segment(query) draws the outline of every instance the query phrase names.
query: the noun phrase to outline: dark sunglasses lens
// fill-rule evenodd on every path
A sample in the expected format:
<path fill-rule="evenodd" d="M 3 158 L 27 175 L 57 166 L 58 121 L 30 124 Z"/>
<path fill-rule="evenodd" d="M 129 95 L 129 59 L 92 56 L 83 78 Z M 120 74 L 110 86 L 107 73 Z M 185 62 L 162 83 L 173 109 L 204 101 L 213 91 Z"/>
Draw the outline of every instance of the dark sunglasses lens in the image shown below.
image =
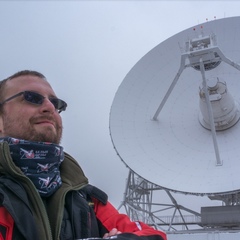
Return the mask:
<path fill-rule="evenodd" d="M 38 104 L 39 105 L 43 103 L 43 101 L 44 97 L 37 93 L 26 91 L 24 93 L 24 99 L 29 102 L 34 104 Z"/>
<path fill-rule="evenodd" d="M 51 98 L 49 99 L 56 109 L 60 111 L 65 111 L 67 106 L 66 102 L 63 101 L 63 100 L 56 98 Z"/>
<path fill-rule="evenodd" d="M 33 104 L 41 105 L 43 103 L 44 99 L 45 98 L 41 95 L 37 93 L 29 91 L 26 91 L 22 94 L 24 94 L 24 99 L 29 102 Z M 49 98 L 49 99 L 54 106 L 59 112 L 64 111 L 66 110 L 67 104 L 63 100 L 56 98 Z"/>

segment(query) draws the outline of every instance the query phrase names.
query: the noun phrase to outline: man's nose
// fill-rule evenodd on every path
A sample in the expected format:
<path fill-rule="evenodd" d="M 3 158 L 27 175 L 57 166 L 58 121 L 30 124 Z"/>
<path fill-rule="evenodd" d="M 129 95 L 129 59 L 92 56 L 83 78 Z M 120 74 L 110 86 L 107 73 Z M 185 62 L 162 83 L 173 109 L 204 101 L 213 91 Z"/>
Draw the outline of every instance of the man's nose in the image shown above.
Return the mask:
<path fill-rule="evenodd" d="M 41 106 L 41 111 L 46 112 L 50 112 L 52 113 L 56 111 L 55 107 L 51 101 L 47 98 L 44 98 L 43 102 Z"/>

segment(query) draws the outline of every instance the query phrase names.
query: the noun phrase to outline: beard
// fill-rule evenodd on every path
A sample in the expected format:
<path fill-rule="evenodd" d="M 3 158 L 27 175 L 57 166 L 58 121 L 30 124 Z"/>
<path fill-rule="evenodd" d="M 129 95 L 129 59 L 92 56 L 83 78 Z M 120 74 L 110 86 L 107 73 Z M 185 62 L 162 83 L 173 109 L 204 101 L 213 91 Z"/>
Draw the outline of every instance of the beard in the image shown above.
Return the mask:
<path fill-rule="evenodd" d="M 24 122 L 23 120 L 19 119 L 14 119 L 3 114 L 3 115 L 4 137 L 8 136 L 9 137 L 31 141 L 40 142 L 48 142 L 58 144 L 60 143 L 62 136 L 62 126 L 58 124 L 57 123 L 53 118 L 48 116 L 49 117 L 43 116 L 45 117 L 34 117 L 30 118 L 28 122 Z M 42 119 L 49 120 L 55 123 L 55 129 L 51 126 L 46 126 L 41 129 L 38 129 L 34 127 L 36 122 L 41 120 Z"/>

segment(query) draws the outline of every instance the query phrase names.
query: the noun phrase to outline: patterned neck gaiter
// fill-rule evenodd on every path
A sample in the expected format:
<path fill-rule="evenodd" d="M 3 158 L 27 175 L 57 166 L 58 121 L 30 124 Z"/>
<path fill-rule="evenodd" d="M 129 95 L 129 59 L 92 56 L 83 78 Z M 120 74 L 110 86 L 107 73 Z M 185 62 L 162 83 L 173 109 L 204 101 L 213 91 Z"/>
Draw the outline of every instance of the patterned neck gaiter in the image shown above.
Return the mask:
<path fill-rule="evenodd" d="M 0 142 L 6 141 L 9 145 L 12 158 L 15 165 L 19 167 L 24 174 L 32 181 L 39 193 L 42 197 L 46 197 L 50 196 L 60 187 L 62 183 L 59 169 L 60 165 L 64 158 L 63 148 L 60 146 L 55 144 L 43 142 L 34 142 L 8 137 L 0 138 Z"/>

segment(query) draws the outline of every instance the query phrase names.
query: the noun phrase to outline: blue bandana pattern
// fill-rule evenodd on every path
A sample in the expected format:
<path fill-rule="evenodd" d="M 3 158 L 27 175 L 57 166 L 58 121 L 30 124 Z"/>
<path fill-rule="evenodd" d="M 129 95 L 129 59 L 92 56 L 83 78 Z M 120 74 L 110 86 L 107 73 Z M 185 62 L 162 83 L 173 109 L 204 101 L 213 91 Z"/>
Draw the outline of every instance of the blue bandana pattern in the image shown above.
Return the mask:
<path fill-rule="evenodd" d="M 10 137 L 6 137 L 4 138 L 0 138 L 0 142 L 4 141 L 8 143 L 10 148 L 10 151 L 13 161 L 21 170 L 33 183 L 41 196 L 46 197 L 50 196 L 60 187 L 62 183 L 59 169 L 60 165 L 64 158 L 63 148 L 60 146 L 52 143 L 40 142 L 35 142 L 12 138 Z"/>

